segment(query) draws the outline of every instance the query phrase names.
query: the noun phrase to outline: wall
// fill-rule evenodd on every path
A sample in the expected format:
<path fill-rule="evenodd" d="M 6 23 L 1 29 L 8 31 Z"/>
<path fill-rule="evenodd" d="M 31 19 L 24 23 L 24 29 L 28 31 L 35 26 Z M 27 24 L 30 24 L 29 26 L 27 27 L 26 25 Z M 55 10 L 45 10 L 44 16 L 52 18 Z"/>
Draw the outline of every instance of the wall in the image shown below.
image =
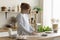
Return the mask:
<path fill-rule="evenodd" d="M 20 5 L 22 1 L 23 2 L 27 2 L 28 3 L 33 7 L 37 5 L 38 5 L 39 0 L 32 0 L 34 1 L 30 0 L 0 0 L 0 7 L 3 6 L 12 7 L 13 6 Z"/>
<path fill-rule="evenodd" d="M 34 1 L 30 0 L 8 0 L 10 1 L 6 0 L 0 0 L 0 9 L 1 11 L 1 6 L 11 7 L 11 8 L 15 7 L 16 8 L 18 4 L 19 6 L 22 2 L 26 2 L 30 4 L 31 6 L 31 8 L 35 6 L 39 6 L 39 0 L 32 0 Z"/>
<path fill-rule="evenodd" d="M 40 0 L 0 0 L 0 8 L 1 8 L 1 6 L 6 6 L 6 7 L 17 7 L 17 5 L 20 5 L 21 4 L 21 2 L 26 2 L 29 3 L 31 5 L 31 8 L 35 7 L 35 6 L 39 6 L 40 7 L 40 3 L 41 1 Z M 0 27 L 2 27 L 6 23 L 5 14 L 4 13 L 0 13 Z M 13 14 L 13 13 L 12 14 L 8 14 L 8 17 L 11 17 L 11 15 L 13 16 L 14 15 L 16 16 L 17 14 Z M 1 9 L 0 9 L 1 10 Z M 40 21 L 40 20 L 39 21 Z"/>

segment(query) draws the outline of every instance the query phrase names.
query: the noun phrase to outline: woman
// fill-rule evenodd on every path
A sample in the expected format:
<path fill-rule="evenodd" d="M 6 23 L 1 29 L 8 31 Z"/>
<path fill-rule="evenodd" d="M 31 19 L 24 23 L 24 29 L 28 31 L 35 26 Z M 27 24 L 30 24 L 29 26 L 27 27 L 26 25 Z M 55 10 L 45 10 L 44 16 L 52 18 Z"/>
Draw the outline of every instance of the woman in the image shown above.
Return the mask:
<path fill-rule="evenodd" d="M 17 15 L 17 19 L 18 27 L 17 33 L 20 35 L 28 35 L 35 34 L 35 32 L 33 31 L 35 31 L 33 27 L 29 24 L 29 18 L 28 14 L 30 13 L 30 5 L 26 3 L 21 3 L 21 13 Z"/>

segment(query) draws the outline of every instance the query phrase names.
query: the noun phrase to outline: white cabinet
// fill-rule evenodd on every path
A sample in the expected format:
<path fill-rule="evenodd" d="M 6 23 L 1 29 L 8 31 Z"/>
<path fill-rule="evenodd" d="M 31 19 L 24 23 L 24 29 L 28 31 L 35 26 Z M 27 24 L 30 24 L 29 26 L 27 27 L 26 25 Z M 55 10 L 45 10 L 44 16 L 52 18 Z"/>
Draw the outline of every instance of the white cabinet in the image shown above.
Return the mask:
<path fill-rule="evenodd" d="M 7 21 L 10 17 L 15 16 L 16 17 L 18 13 L 17 12 L 13 12 L 7 13 L 7 20 L 6 17 L 5 12 L 0 12 L 0 28 L 3 27 L 4 23 L 5 25 Z"/>
<path fill-rule="evenodd" d="M 4 13 L 0 13 L 0 27 L 1 27 L 6 23 L 5 14 Z"/>

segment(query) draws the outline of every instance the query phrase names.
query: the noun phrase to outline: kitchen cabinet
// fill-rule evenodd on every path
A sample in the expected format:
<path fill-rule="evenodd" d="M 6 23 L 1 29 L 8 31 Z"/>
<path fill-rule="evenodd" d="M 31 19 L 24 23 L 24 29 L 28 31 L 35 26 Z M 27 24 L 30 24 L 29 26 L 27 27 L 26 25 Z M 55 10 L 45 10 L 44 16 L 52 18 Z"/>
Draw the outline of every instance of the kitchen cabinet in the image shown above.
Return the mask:
<path fill-rule="evenodd" d="M 0 12 L 0 28 L 4 26 L 7 22 L 7 21 L 10 17 L 15 16 L 16 17 L 18 13 L 19 12 L 8 12 L 6 16 L 5 12 Z"/>
<path fill-rule="evenodd" d="M 6 23 L 5 14 L 4 13 L 0 13 L 0 28 Z"/>

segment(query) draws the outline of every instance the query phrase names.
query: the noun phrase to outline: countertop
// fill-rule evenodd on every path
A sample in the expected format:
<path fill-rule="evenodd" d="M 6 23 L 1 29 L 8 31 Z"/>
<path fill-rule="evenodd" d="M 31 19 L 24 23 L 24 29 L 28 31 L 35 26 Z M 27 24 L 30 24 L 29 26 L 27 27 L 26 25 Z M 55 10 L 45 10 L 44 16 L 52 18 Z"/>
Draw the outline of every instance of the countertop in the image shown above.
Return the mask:
<path fill-rule="evenodd" d="M 0 32 L 0 37 L 9 37 L 9 33 L 7 32 Z M 12 30 L 11 35 L 17 35 L 17 31 L 13 31 Z"/>
<path fill-rule="evenodd" d="M 51 38 L 60 37 L 60 29 L 57 33 L 53 33 L 53 32 L 49 34 L 46 35 L 48 36 L 42 36 L 41 37 L 42 33 L 36 33 L 36 35 L 22 35 L 16 37 L 20 39 L 22 39 L 20 38 L 29 39 L 33 39 L 31 38 L 36 39 L 34 38 L 39 39 Z M 0 32 L 0 37 L 5 37 L 9 36 L 8 32 Z M 12 30 L 11 35 L 15 35 L 13 34 L 17 35 L 17 31 L 13 31 Z"/>
<path fill-rule="evenodd" d="M 38 33 L 35 35 L 23 35 L 22 37 L 22 35 L 17 38 L 22 39 L 42 39 L 53 38 L 60 37 L 60 31 L 56 32 L 58 33 L 53 33 L 53 32 L 49 34 L 46 35 L 48 36 L 42 36 L 42 33 Z"/>

